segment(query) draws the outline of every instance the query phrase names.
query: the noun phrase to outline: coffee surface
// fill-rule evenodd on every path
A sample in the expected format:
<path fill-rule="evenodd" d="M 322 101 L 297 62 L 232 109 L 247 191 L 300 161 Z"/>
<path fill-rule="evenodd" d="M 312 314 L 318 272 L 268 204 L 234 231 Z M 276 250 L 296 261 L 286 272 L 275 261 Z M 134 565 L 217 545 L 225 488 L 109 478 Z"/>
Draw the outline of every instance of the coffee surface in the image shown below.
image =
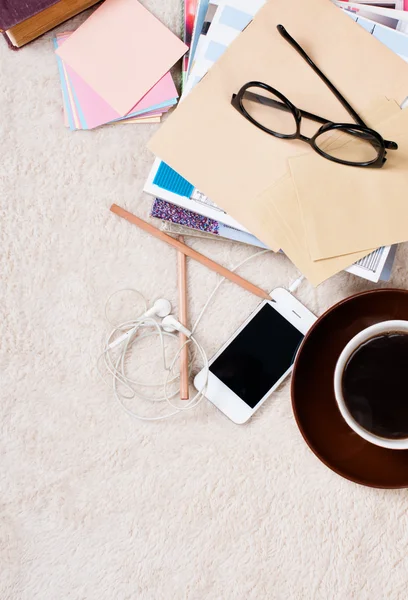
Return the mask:
<path fill-rule="evenodd" d="M 380 437 L 394 439 L 408 438 L 408 335 L 397 332 L 390 332 L 372 338 L 360 346 L 350 357 L 343 374 L 342 386 L 345 403 L 351 415 L 364 429 Z"/>

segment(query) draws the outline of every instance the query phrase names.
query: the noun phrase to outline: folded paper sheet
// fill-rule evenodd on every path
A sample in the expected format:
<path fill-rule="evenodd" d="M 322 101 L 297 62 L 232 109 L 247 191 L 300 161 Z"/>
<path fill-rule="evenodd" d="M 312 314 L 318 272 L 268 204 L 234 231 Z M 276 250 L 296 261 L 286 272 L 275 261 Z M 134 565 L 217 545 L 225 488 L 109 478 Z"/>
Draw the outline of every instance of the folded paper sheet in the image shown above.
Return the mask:
<path fill-rule="evenodd" d="M 408 179 L 408 110 L 404 109 L 376 127 L 384 138 L 398 142 L 399 147 L 397 151 L 388 150 L 386 164 L 380 169 L 355 168 L 337 164 L 311 155 L 289 161 L 302 215 L 308 248 L 313 261 L 383 245 L 390 245 L 408 240 L 408 205 L 407 201 Z M 318 182 L 313 173 L 319 173 Z"/>
<path fill-rule="evenodd" d="M 253 21 L 231 46 L 161 128 L 148 144 L 151 150 L 270 247 L 277 246 L 270 229 L 271 219 L 263 203 L 257 200 L 262 192 L 278 181 L 289 169 L 288 158 L 312 152 L 303 142 L 277 139 L 252 125 L 231 106 L 231 97 L 245 83 L 252 80 L 264 81 L 282 92 L 298 107 L 335 121 L 351 123 L 351 118 L 327 87 L 294 49 L 278 33 L 276 26 L 281 23 L 348 99 L 357 111 L 361 110 L 377 97 L 386 96 L 401 103 L 408 94 L 408 65 L 327 0 L 308 0 L 307 5 L 299 0 L 272 0 L 263 7 Z M 305 121 L 301 129 L 306 135 L 316 131 L 316 124 Z"/>
<path fill-rule="evenodd" d="M 136 0 L 106 0 L 70 37 L 56 52 L 59 56 L 121 116 L 126 115 L 134 106 L 169 70 L 187 50 L 187 46 Z"/>

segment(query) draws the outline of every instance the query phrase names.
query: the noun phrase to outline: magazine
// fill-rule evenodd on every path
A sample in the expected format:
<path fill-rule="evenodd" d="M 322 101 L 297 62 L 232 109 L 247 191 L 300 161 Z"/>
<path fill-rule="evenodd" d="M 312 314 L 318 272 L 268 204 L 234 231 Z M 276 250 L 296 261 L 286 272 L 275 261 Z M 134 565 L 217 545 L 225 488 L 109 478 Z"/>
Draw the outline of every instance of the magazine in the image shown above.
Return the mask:
<path fill-rule="evenodd" d="M 184 4 L 183 25 L 184 31 L 183 35 L 184 43 L 188 46 L 189 50 L 183 57 L 182 68 L 182 86 L 183 88 L 187 77 L 189 61 L 190 50 L 192 41 L 193 30 L 196 16 L 197 4 L 197 0 L 184 0 Z"/>

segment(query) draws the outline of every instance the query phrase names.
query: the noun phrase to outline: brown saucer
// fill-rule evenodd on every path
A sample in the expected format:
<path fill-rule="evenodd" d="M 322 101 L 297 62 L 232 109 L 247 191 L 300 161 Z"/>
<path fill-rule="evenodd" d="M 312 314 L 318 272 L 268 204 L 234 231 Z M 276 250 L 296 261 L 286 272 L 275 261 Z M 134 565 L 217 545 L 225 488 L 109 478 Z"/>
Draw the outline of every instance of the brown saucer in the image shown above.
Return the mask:
<path fill-rule="evenodd" d="M 300 430 L 305 440 L 311 449 L 322 462 L 338 474 L 356 483 L 377 488 L 401 488 L 408 487 L 408 450 L 389 450 L 374 445 L 360 438 L 344 421 L 338 409 L 334 394 L 333 380 L 335 365 L 342 350 L 351 338 L 366 327 L 385 320 L 395 319 L 408 320 L 408 290 L 383 289 L 357 294 L 335 305 L 319 318 L 306 336 L 298 354 L 294 367 L 291 390 L 293 411 Z"/>

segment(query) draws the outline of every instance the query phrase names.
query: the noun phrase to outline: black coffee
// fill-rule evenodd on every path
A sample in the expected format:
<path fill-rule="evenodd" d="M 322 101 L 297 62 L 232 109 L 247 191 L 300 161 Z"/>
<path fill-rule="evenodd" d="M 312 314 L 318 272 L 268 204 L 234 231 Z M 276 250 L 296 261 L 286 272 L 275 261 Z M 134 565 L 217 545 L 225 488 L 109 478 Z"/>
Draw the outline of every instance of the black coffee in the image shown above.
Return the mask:
<path fill-rule="evenodd" d="M 408 335 L 397 332 L 390 332 L 370 339 L 357 349 L 350 358 L 344 371 L 342 383 L 343 395 L 347 408 L 355 420 L 366 430 L 380 437 L 396 439 L 408 437 Z"/>

